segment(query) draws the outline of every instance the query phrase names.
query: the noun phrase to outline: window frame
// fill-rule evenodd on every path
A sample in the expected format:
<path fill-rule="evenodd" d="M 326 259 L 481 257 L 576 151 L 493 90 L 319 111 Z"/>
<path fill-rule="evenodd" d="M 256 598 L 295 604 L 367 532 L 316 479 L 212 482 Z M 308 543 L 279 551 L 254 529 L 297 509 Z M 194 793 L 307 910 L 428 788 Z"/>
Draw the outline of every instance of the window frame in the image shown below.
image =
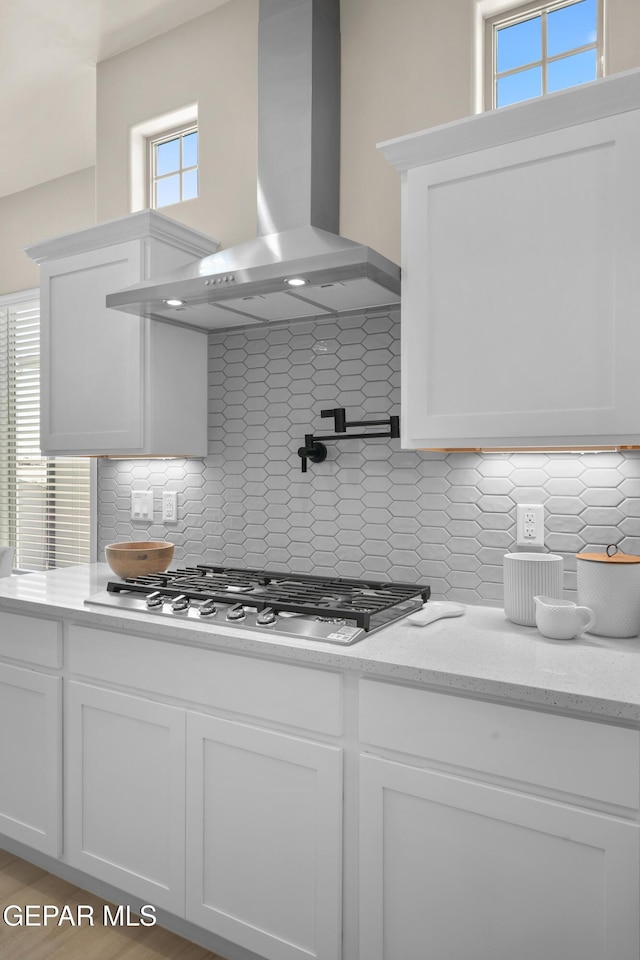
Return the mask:
<path fill-rule="evenodd" d="M 147 174 L 147 205 L 150 209 L 161 210 L 166 206 L 172 206 L 176 204 L 166 204 L 161 207 L 157 207 L 157 197 L 156 186 L 159 181 L 179 174 L 180 197 L 175 203 L 188 202 L 183 199 L 182 193 L 183 174 L 194 169 L 198 175 L 198 192 L 195 197 L 190 197 L 186 200 L 198 199 L 200 186 L 199 168 L 200 152 L 200 139 L 198 135 L 198 161 L 195 165 L 183 166 L 183 137 L 193 133 L 199 134 L 198 124 L 197 120 L 186 125 L 182 125 L 147 138 L 146 144 L 147 156 L 146 164 Z M 158 175 L 156 171 L 156 159 L 157 155 L 156 146 L 175 139 L 180 139 L 180 161 L 178 169 L 166 174 Z"/>
<path fill-rule="evenodd" d="M 573 54 L 596 48 L 596 80 L 606 76 L 605 53 L 605 18 L 604 14 L 605 0 L 596 0 L 596 26 L 597 34 L 595 44 L 586 44 L 549 57 L 547 53 L 547 16 L 550 12 L 570 6 L 580 0 L 531 0 L 531 2 L 505 8 L 499 12 L 484 18 L 484 76 L 483 80 L 484 110 L 505 109 L 497 107 L 496 96 L 498 75 L 496 68 L 497 45 L 496 40 L 497 30 L 503 27 L 513 25 L 538 15 L 542 16 L 542 59 L 527 64 L 527 68 L 540 65 L 542 69 L 542 92 L 539 96 L 547 96 L 547 65 Z M 504 76 L 519 72 L 521 68 L 514 68 L 499 75 Z M 515 102 L 521 103 L 540 98 L 535 97 Z"/>

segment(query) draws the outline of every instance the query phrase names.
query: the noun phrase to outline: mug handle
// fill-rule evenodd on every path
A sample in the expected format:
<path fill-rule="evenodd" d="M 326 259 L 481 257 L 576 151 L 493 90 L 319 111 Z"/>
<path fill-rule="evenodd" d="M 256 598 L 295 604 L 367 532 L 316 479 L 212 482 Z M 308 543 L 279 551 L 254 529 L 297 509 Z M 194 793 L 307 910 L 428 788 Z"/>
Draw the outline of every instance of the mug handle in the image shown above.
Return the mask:
<path fill-rule="evenodd" d="M 586 631 L 595 623 L 595 616 L 591 608 L 584 606 L 577 606 L 576 612 L 583 623 L 582 630 Z"/>

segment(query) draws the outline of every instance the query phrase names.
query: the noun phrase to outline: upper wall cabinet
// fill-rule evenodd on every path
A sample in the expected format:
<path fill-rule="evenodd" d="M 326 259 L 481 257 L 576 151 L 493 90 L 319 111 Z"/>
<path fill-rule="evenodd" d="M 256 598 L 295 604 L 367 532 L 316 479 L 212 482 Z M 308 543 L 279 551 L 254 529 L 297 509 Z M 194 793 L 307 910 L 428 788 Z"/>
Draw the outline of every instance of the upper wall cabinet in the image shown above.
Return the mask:
<path fill-rule="evenodd" d="M 380 145 L 385 156 L 402 174 L 402 443 L 406 448 L 533 447 L 640 444 L 640 226 L 640 71 L 634 71 L 563 92 L 487 113 Z"/>
<path fill-rule="evenodd" d="M 153 211 L 145 211 L 26 247 L 27 254 L 41 265 L 41 450 L 49 455 L 207 456 L 207 337 L 202 331 L 150 321 L 105 308 L 107 294 L 180 267 L 217 250 L 218 242 Z"/>

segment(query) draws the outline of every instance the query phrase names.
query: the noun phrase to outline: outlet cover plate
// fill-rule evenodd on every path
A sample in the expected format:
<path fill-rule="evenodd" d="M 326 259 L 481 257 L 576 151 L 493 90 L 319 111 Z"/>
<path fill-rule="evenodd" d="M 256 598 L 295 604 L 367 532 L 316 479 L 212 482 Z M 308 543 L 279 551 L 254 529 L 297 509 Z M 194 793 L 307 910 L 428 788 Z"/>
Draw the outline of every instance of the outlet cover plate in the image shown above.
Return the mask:
<path fill-rule="evenodd" d="M 166 523 L 173 523 L 177 522 L 177 493 L 173 491 L 162 491 L 162 520 Z"/>
<path fill-rule="evenodd" d="M 516 517 L 517 521 L 517 532 L 516 541 L 518 546 L 533 547 L 540 547 L 544 546 L 544 506 L 541 504 L 518 504 Z"/>

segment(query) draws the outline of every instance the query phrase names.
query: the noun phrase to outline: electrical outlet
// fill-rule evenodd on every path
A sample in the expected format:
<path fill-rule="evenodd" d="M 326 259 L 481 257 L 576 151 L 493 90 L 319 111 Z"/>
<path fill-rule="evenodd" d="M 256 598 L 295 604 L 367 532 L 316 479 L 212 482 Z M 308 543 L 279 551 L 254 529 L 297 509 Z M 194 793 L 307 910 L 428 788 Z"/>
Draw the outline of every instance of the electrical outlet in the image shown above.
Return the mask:
<path fill-rule="evenodd" d="M 162 491 L 162 518 L 164 522 L 177 522 L 177 493 L 172 491 Z"/>
<path fill-rule="evenodd" d="M 520 546 L 544 546 L 544 506 L 541 504 L 517 504 L 517 534 L 516 543 Z"/>
<path fill-rule="evenodd" d="M 134 491 L 131 492 L 131 518 L 134 519 L 152 522 L 153 518 L 153 491 Z"/>

